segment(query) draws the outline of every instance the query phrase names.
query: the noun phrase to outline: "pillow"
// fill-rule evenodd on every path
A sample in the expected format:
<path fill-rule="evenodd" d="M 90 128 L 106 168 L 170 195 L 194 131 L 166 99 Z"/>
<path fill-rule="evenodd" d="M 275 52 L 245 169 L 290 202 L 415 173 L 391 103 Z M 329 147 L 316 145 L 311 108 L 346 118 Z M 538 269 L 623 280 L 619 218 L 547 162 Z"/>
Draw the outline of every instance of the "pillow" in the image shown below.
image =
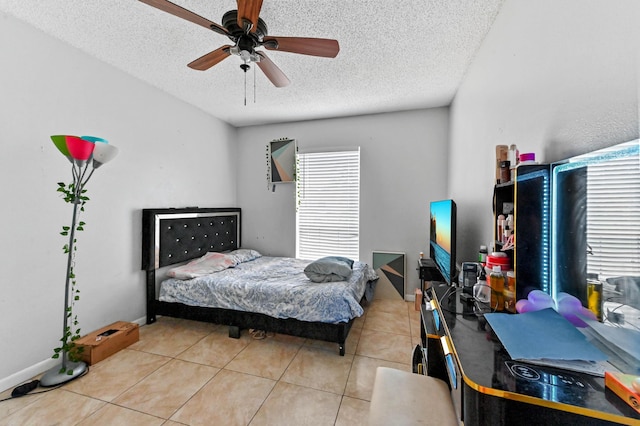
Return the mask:
<path fill-rule="evenodd" d="M 319 283 L 325 282 L 344 281 L 348 280 L 352 273 L 353 260 L 344 257 L 332 256 L 328 256 L 317 260 L 309 264 L 304 270 L 305 275 L 312 281 Z"/>
<path fill-rule="evenodd" d="M 169 269 L 166 275 L 177 279 L 184 280 L 202 276 L 227 269 L 227 268 L 236 266 L 237 264 L 235 258 L 221 253 L 213 252 L 209 252 L 200 258 L 192 261 L 185 265 Z"/>
<path fill-rule="evenodd" d="M 249 249 L 237 249 L 227 254 L 232 257 L 236 259 L 236 264 L 247 262 L 253 260 L 262 256 L 258 251 Z"/>

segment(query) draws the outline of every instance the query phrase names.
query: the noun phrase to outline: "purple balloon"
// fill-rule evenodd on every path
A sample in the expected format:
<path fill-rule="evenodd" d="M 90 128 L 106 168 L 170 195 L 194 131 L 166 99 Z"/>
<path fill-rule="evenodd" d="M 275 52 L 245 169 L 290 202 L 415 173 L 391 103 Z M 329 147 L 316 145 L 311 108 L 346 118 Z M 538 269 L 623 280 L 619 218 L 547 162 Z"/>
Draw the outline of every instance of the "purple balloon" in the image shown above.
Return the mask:
<path fill-rule="evenodd" d="M 555 306 L 553 299 L 546 293 L 540 290 L 532 290 L 528 296 L 528 300 L 535 306 L 534 310 L 539 310 L 544 309 Z"/>
<path fill-rule="evenodd" d="M 529 300 L 525 299 L 521 299 L 516 302 L 516 311 L 519 313 L 523 313 L 535 310 L 533 305 Z"/>

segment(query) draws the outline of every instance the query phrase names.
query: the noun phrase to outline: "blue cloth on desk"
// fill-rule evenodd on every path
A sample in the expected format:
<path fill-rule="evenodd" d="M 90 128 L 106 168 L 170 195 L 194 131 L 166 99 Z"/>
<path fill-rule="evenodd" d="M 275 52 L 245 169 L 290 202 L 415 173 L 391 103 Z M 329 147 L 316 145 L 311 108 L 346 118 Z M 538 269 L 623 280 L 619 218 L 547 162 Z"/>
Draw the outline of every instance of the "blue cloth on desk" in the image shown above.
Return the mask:
<path fill-rule="evenodd" d="M 514 315 L 510 314 L 495 313 L 485 314 L 486 319 L 513 360 L 539 360 L 586 361 L 593 362 L 606 360 L 607 356 L 589 342 L 581 332 L 560 314 L 551 308 Z"/>

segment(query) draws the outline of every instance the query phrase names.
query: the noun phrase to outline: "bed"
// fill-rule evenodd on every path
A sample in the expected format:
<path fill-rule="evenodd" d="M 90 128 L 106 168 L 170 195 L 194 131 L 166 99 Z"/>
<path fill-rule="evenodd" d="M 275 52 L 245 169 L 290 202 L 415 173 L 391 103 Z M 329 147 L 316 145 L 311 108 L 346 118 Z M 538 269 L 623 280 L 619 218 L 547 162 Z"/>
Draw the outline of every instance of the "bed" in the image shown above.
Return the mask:
<path fill-rule="evenodd" d="M 354 261 L 352 277 L 342 282 L 312 283 L 302 271 L 307 263 L 298 259 L 259 256 L 242 257 L 252 250 L 241 249 L 241 210 L 237 208 L 181 208 L 177 209 L 142 209 L 142 269 L 146 271 L 147 324 L 153 324 L 159 315 L 223 324 L 229 326 L 229 336 L 238 338 L 243 329 L 254 329 L 337 343 L 340 355 L 345 355 L 345 343 L 354 319 L 362 314 L 361 302 L 366 294 L 371 297 L 376 277 L 375 272 L 367 265 Z M 233 266 L 212 274 L 189 279 L 166 278 L 167 269 L 207 256 L 221 256 L 216 253 L 224 253 L 226 258 L 236 253 L 243 254 Z M 225 281 L 235 282 L 240 289 L 238 294 L 226 294 Z M 302 306 L 301 311 L 290 311 L 292 306 Z M 280 292 L 276 295 L 261 293 L 270 290 Z M 249 298 L 257 298 L 258 303 L 250 303 Z M 294 275 L 297 281 L 289 281 Z M 341 310 L 332 308 L 339 305 Z"/>

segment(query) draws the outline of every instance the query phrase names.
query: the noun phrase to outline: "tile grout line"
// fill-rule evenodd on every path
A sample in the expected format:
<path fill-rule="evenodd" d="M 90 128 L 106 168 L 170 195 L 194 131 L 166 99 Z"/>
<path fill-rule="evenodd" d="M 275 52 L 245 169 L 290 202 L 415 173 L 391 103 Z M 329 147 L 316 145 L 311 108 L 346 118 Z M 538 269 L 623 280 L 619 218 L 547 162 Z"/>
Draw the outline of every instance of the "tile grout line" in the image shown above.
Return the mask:
<path fill-rule="evenodd" d="M 184 424 L 182 422 L 178 422 L 170 419 L 178 412 L 201 391 L 223 370 L 221 368 L 208 380 L 184 402 L 175 410 L 169 416 L 163 423 L 163 425 L 169 421 L 172 421 L 177 423 Z M 200 339 L 178 354 L 171 359 L 186 362 L 191 362 L 177 358 L 179 355 L 183 354 L 188 350 L 209 336 L 213 334 L 218 327 L 211 331 Z M 192 362 L 194 365 L 195 364 L 211 367 L 209 365 Z"/>
<path fill-rule="evenodd" d="M 250 425 L 262 408 L 269 397 L 273 392 L 276 387 L 295 358 L 300 352 L 300 351 L 307 339 L 304 339 L 303 343 L 297 348 L 296 354 L 292 357 L 287 366 L 283 371 L 278 379 L 276 380 L 274 385 L 260 404 L 256 411 L 254 413 L 251 418 L 247 424 L 247 426 Z"/>

